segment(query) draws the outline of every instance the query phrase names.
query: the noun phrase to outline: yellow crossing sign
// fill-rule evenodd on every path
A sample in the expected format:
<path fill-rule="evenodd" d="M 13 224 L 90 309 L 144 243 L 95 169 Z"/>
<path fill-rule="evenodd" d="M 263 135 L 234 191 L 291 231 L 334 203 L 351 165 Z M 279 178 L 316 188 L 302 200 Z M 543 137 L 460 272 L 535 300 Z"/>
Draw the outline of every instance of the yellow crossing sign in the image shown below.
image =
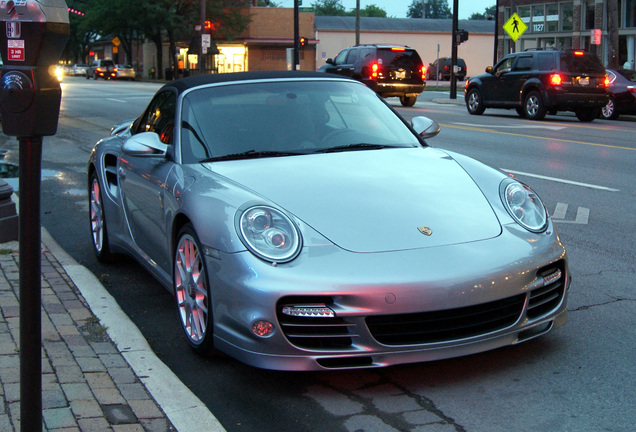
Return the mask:
<path fill-rule="evenodd" d="M 515 43 L 523 33 L 527 30 L 527 26 L 516 13 L 513 13 L 509 20 L 503 25 L 503 29 L 508 33 Z"/>

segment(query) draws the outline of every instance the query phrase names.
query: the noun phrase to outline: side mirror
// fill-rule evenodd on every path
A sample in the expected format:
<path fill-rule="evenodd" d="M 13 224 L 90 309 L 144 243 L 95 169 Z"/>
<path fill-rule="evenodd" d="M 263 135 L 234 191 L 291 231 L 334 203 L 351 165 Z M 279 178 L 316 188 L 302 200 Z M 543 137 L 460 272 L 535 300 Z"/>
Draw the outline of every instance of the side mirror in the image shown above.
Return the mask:
<path fill-rule="evenodd" d="M 165 157 L 169 146 L 161 142 L 158 135 L 153 132 L 142 132 L 131 137 L 124 142 L 122 146 L 122 151 L 126 154 L 133 156 L 144 157 Z"/>
<path fill-rule="evenodd" d="M 434 137 L 440 133 L 441 129 L 438 123 L 431 119 L 426 117 L 421 116 L 417 116 L 411 120 L 411 124 L 414 130 L 418 133 L 420 137 L 425 139 Z"/>
<path fill-rule="evenodd" d="M 326 63 L 331 65 L 335 65 L 335 63 L 333 59 L 331 58 L 327 58 Z"/>

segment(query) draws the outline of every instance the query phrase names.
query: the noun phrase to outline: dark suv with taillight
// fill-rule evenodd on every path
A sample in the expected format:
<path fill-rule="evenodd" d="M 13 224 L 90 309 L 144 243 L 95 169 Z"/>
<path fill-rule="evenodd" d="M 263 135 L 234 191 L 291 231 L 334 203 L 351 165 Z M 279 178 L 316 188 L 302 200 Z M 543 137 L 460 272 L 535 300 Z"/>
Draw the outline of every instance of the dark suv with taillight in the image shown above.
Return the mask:
<path fill-rule="evenodd" d="M 581 50 L 548 50 L 536 49 L 506 55 L 495 66 L 486 68 L 486 73 L 472 77 L 465 84 L 465 101 L 469 114 L 481 115 L 486 108 L 514 108 L 521 117 L 541 121 L 548 113 L 555 114 L 559 111 L 573 111 L 581 122 L 589 122 L 597 118 L 608 101 L 607 87 L 608 81 L 605 69 L 596 56 Z"/>
<path fill-rule="evenodd" d="M 425 90 L 425 69 L 417 51 L 407 46 L 399 45 L 368 44 L 350 47 L 343 50 L 333 59 L 329 58 L 326 63 L 317 70 L 351 77 L 364 83 L 382 97 L 399 97 L 402 106 L 413 106 L 419 94 Z"/>

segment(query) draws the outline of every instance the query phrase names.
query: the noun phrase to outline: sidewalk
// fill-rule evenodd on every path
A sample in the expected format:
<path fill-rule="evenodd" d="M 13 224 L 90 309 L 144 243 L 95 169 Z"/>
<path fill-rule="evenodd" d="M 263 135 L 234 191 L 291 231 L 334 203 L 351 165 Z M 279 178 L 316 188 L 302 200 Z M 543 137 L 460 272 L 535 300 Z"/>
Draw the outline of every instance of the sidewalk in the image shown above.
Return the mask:
<path fill-rule="evenodd" d="M 220 424 L 201 402 L 154 354 L 141 334 L 98 281 L 87 269 L 77 263 L 57 245 L 43 228 L 42 237 L 41 291 L 42 295 L 42 389 L 43 431 L 54 432 L 112 432 L 225 431 Z M 20 432 L 19 295 L 19 242 L 0 243 L 0 430 L 4 432 Z"/>

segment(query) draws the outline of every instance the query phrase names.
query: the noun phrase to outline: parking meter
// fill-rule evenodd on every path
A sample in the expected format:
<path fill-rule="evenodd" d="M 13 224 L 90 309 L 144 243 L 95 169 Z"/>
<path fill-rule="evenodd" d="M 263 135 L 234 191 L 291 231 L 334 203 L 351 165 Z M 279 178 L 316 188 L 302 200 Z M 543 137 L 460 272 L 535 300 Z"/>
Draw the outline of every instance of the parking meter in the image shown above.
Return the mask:
<path fill-rule="evenodd" d="M 69 35 L 70 29 L 68 10 L 65 0 L 0 0 L 0 53 L 3 63 L 0 79 L 0 116 L 3 132 L 9 136 L 26 137 L 47 136 L 56 134 L 61 98 L 61 90 L 59 82 L 54 74 L 55 66 L 63 50 Z"/>

